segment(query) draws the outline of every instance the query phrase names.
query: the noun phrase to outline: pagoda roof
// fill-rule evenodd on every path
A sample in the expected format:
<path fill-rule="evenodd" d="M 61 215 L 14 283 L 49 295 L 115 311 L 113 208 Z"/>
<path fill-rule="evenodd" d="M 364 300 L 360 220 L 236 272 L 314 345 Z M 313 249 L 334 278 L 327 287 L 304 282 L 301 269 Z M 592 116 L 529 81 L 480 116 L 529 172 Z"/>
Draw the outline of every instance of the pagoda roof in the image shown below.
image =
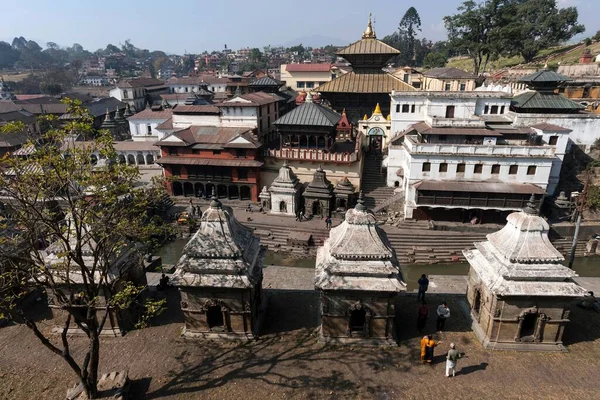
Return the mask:
<path fill-rule="evenodd" d="M 334 193 L 337 195 L 341 194 L 350 195 L 354 194 L 355 192 L 355 188 L 353 184 L 349 181 L 347 177 L 344 176 L 343 178 L 338 181 L 334 189 Z"/>
<path fill-rule="evenodd" d="M 558 83 L 565 82 L 573 80 L 566 76 L 550 70 L 542 70 L 525 76 L 520 78 L 517 82 L 530 83 L 549 83 L 554 82 Z"/>
<path fill-rule="evenodd" d="M 269 189 L 270 192 L 279 193 L 290 193 L 294 194 L 298 192 L 302 185 L 297 177 L 287 163 L 288 162 L 284 162 L 283 166 L 279 169 L 279 173 L 271 185 Z"/>
<path fill-rule="evenodd" d="M 390 93 L 393 91 L 417 91 L 414 87 L 394 76 L 381 70 L 355 70 L 338 77 L 316 88 L 315 91 L 322 93 L 330 93 L 334 92 L 345 93 Z"/>
<path fill-rule="evenodd" d="M 283 85 L 283 82 L 277 80 L 269 76 L 265 76 L 263 77 L 258 79 L 250 83 L 249 86 L 253 87 L 270 86 L 275 86 L 279 87 Z"/>
<path fill-rule="evenodd" d="M 400 54 L 400 51 L 393 47 L 375 38 L 363 38 L 351 44 L 337 53 L 338 56 L 343 57 L 348 55 L 369 54 L 386 54 L 392 56 Z"/>
<path fill-rule="evenodd" d="M 282 116 L 273 123 L 275 125 L 317 126 L 332 127 L 336 126 L 340 119 L 341 115 L 326 107 L 312 102 L 304 102 L 304 103 Z"/>
<path fill-rule="evenodd" d="M 223 206 L 214 195 L 209 207 L 204 211 L 200 220 L 200 227 L 196 233 L 183 249 L 183 254 L 176 265 L 176 269 L 171 281 L 177 286 L 212 287 L 242 289 L 250 288 L 259 280 L 262 273 L 262 261 L 265 253 L 261 248 L 259 239 L 253 235 L 252 231 L 238 222 L 230 208 Z"/>
<path fill-rule="evenodd" d="M 329 180 L 327 180 L 325 171 L 319 166 L 319 168 L 315 172 L 312 180 L 307 186 L 305 190 L 302 195 L 303 197 L 314 198 L 322 198 L 327 199 L 333 197 L 333 186 Z"/>
<path fill-rule="evenodd" d="M 534 110 L 583 110 L 585 107 L 578 103 L 559 94 L 552 91 L 527 91 L 515 96 L 514 96 L 511 103 L 513 107 L 525 111 L 529 109 Z"/>

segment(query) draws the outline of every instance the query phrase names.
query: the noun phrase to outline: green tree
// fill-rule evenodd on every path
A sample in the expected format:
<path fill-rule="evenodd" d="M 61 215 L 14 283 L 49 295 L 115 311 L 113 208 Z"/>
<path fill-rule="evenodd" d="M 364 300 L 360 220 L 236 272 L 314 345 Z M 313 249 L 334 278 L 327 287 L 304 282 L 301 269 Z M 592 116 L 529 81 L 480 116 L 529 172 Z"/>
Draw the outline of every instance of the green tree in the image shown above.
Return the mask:
<path fill-rule="evenodd" d="M 75 117 L 64 125 L 60 125 L 55 117 L 43 118 L 50 128 L 40 138 L 31 138 L 30 145 L 36 149 L 28 158 L 4 157 L 2 161 L 0 180 L 7 207 L 2 229 L 13 231 L 13 235 L 2 235 L 0 239 L 0 305 L 15 321 L 24 323 L 47 349 L 63 358 L 76 375 L 89 398 L 96 398 L 100 353 L 100 334 L 111 310 L 124 308 L 139 300 L 141 289 L 114 277 L 116 260 L 127 259 L 136 262 L 168 232 L 159 219 L 150 217 L 149 210 L 164 190 L 162 184 L 142 189 L 135 188 L 139 175 L 137 168 L 123 164 L 110 164 L 100 169 L 90 162 L 93 153 L 97 152 L 108 160 L 117 158 L 110 132 L 103 131 L 87 146 L 75 146 L 66 138 L 74 132 L 90 137 L 93 132 L 93 118 L 77 101 L 67 101 L 68 113 Z M 22 295 L 32 289 L 44 290 L 55 299 L 54 305 L 65 311 L 67 316 L 59 340 L 52 340 L 19 306 Z M 72 351 L 68 329 L 76 326 L 85 333 L 88 343 L 87 349 Z M 57 259 L 50 266 L 41 249 L 47 242 L 58 247 Z M 1 128 L 4 134 L 24 127 L 10 124 Z M 162 305 L 148 302 L 146 309 L 156 311 Z"/>
<path fill-rule="evenodd" d="M 417 11 L 414 7 L 410 7 L 406 12 L 402 18 L 399 25 L 399 35 L 402 46 L 399 50 L 404 51 L 406 57 L 411 60 L 414 56 L 416 59 L 415 48 L 415 44 L 417 31 L 421 32 L 421 20 Z"/>
<path fill-rule="evenodd" d="M 504 28 L 510 32 L 510 53 L 522 55 L 526 63 L 531 62 L 542 49 L 554 46 L 569 40 L 575 35 L 585 31 L 585 27 L 578 23 L 578 12 L 576 7 L 557 8 L 556 0 L 518 0 L 515 8 L 517 12 L 512 16 L 510 25 Z"/>
<path fill-rule="evenodd" d="M 19 52 L 6 42 L 0 40 L 0 68 L 13 68 L 15 63 L 19 60 Z"/>

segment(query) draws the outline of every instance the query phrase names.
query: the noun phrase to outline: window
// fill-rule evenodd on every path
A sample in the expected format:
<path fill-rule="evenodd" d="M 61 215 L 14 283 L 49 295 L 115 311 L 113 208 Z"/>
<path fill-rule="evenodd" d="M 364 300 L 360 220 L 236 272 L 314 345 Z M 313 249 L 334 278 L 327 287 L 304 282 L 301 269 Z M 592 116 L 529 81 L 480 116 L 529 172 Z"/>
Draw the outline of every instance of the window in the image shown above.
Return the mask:
<path fill-rule="evenodd" d="M 314 82 L 306 82 L 306 88 L 314 88 Z"/>
<path fill-rule="evenodd" d="M 188 93 L 189 89 L 189 87 L 185 87 L 185 92 Z"/>
<path fill-rule="evenodd" d="M 501 106 L 500 109 L 500 114 L 504 114 L 505 112 L 505 106 Z"/>
<path fill-rule="evenodd" d="M 221 154 L 221 150 L 213 150 L 213 155 L 219 155 Z"/>
<path fill-rule="evenodd" d="M 306 82 L 302 81 L 297 81 L 297 88 L 305 88 L 306 86 Z"/>
<path fill-rule="evenodd" d="M 440 163 L 439 167 L 439 171 L 440 173 L 444 173 L 447 172 L 448 166 L 448 164 L 446 163 Z"/>
<path fill-rule="evenodd" d="M 424 162 L 422 166 L 422 172 L 429 172 L 431 168 L 431 163 L 429 162 Z"/>
<path fill-rule="evenodd" d="M 403 81 L 406 83 L 410 82 L 409 81 L 409 74 L 404 74 L 403 77 Z"/>
<path fill-rule="evenodd" d="M 400 106 L 398 103 L 396 106 L 396 113 L 400 113 Z"/>
<path fill-rule="evenodd" d="M 176 165 L 170 167 L 171 173 L 171 175 L 176 176 L 177 176 L 181 175 L 180 168 L 180 166 Z"/>
<path fill-rule="evenodd" d="M 128 92 L 129 91 L 125 90 L 123 92 L 123 97 L 124 99 L 128 99 Z"/>
<path fill-rule="evenodd" d="M 518 171 L 518 165 L 510 165 L 509 170 L 509 175 L 516 175 Z"/>
<path fill-rule="evenodd" d="M 245 149 L 236 149 L 236 157 L 241 158 L 246 158 L 246 153 Z"/>
<path fill-rule="evenodd" d="M 536 173 L 536 166 L 532 165 L 530 165 L 529 167 L 528 165 L 527 171 L 527 175 L 535 175 Z"/>
<path fill-rule="evenodd" d="M 238 180 L 247 180 L 248 178 L 248 171 L 245 169 L 238 169 Z"/>
<path fill-rule="evenodd" d="M 460 91 L 465 91 L 466 89 L 466 85 L 465 83 L 461 83 L 460 86 Z"/>
<path fill-rule="evenodd" d="M 451 89 L 451 85 L 450 83 L 446 83 L 445 85 L 445 89 L 443 90 L 447 91 L 450 91 Z"/>
<path fill-rule="evenodd" d="M 415 105 L 413 105 L 415 104 L 411 105 L 411 113 L 415 113 Z"/>
<path fill-rule="evenodd" d="M 446 108 L 446 112 L 445 117 L 448 118 L 454 118 L 455 106 L 451 105 L 453 106 L 447 106 Z"/>
<path fill-rule="evenodd" d="M 492 108 L 491 109 L 490 113 L 493 114 L 498 114 L 499 107 L 497 106 L 499 105 L 494 105 L 490 107 Z"/>
<path fill-rule="evenodd" d="M 489 114 L 489 106 L 487 105 L 485 105 L 484 110 L 484 114 Z"/>
<path fill-rule="evenodd" d="M 474 165 L 474 173 L 476 174 L 480 174 L 482 173 L 483 165 L 481 164 L 478 164 Z"/>
<path fill-rule="evenodd" d="M 457 173 L 464 173 L 465 171 L 465 165 L 464 163 L 460 163 L 458 164 L 457 165 Z"/>
<path fill-rule="evenodd" d="M 408 113 L 410 108 L 408 107 L 411 107 L 407 104 L 403 104 L 402 107 L 402 113 Z"/>
<path fill-rule="evenodd" d="M 168 148 L 168 154 L 171 155 L 177 155 L 178 153 L 178 149 L 176 148 Z"/>
<path fill-rule="evenodd" d="M 500 172 L 500 165 L 498 164 L 493 164 L 491 170 L 491 174 L 499 174 Z"/>
<path fill-rule="evenodd" d="M 445 142 L 447 139 L 447 135 L 439 135 L 438 137 L 439 141 Z"/>
<path fill-rule="evenodd" d="M 558 140 L 558 136 L 551 136 L 549 139 L 549 144 L 552 145 L 557 145 Z"/>
<path fill-rule="evenodd" d="M 150 135 L 152 134 L 152 127 L 149 123 L 147 126 L 147 134 Z"/>

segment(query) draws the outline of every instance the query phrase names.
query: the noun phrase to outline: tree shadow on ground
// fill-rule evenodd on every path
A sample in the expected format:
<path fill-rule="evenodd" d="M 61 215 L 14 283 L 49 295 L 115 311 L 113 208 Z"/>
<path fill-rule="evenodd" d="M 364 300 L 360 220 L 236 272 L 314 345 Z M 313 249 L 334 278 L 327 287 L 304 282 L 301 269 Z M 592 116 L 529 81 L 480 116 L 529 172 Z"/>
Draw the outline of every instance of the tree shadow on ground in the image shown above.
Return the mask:
<path fill-rule="evenodd" d="M 166 306 L 166 310 L 159 315 L 150 320 L 149 326 L 158 326 L 167 325 L 173 323 L 178 323 L 183 324 L 184 320 L 183 313 L 181 309 L 181 295 L 178 289 L 173 287 L 170 287 L 165 290 L 154 292 L 153 297 L 154 299 L 165 298 L 167 301 Z"/>
<path fill-rule="evenodd" d="M 486 362 L 482 362 L 482 363 L 475 365 L 471 365 L 463 367 L 455 374 L 457 375 L 466 375 L 475 372 L 485 370 L 489 364 Z"/>
<path fill-rule="evenodd" d="M 146 377 L 140 379 L 132 380 L 130 381 L 129 396 L 128 398 L 131 400 L 146 400 L 146 394 L 149 388 L 152 378 L 150 377 Z"/>
<path fill-rule="evenodd" d="M 319 325 L 319 294 L 315 291 L 296 291 L 274 290 L 264 290 L 267 303 L 266 313 L 263 326 L 261 330 L 261 335 L 281 333 L 292 331 L 299 329 L 308 329 L 315 330 Z"/>

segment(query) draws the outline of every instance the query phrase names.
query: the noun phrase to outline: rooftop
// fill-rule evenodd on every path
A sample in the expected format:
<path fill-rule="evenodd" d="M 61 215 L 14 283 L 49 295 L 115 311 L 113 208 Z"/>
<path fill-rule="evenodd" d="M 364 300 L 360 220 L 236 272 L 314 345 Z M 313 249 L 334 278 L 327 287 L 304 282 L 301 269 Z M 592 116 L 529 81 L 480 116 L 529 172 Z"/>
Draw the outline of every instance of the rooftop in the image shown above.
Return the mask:
<path fill-rule="evenodd" d="M 316 88 L 315 91 L 323 93 L 333 92 L 346 93 L 390 93 L 394 91 L 417 91 L 414 87 L 390 74 L 380 70 L 355 70 L 334 79 Z"/>
<path fill-rule="evenodd" d="M 423 71 L 423 75 L 427 77 L 432 77 L 442 79 L 475 79 L 476 75 L 466 71 L 453 67 L 443 67 L 439 68 L 434 68 L 424 72 Z"/>
<path fill-rule="evenodd" d="M 302 126 L 317 126 L 332 127 L 336 126 L 340 119 L 341 115 L 326 107 L 312 102 L 305 102 L 284 115 L 275 121 L 273 124 L 277 126 L 287 125 Z"/>
<path fill-rule="evenodd" d="M 116 85 L 116 87 L 123 88 L 135 88 L 144 87 L 157 86 L 164 85 L 166 82 L 162 80 L 154 78 L 133 78 L 135 79 L 130 79 L 119 81 Z"/>
<path fill-rule="evenodd" d="M 329 72 L 333 66 L 331 64 L 287 64 L 285 68 L 289 72 Z"/>

